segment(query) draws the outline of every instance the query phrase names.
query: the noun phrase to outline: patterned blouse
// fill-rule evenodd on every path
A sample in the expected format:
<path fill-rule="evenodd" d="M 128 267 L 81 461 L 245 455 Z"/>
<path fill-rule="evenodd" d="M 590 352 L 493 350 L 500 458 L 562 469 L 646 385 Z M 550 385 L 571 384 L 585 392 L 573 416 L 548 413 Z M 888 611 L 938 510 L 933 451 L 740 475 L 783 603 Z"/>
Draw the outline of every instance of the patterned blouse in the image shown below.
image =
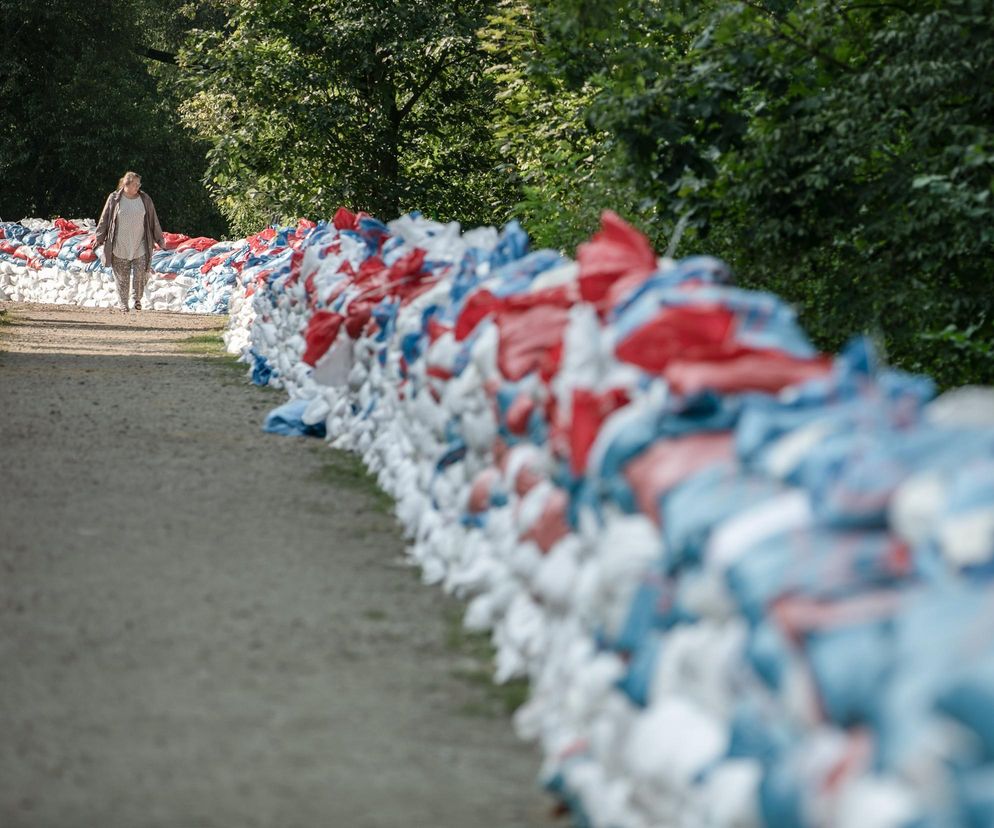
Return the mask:
<path fill-rule="evenodd" d="M 138 196 L 133 199 L 123 195 L 120 200 L 113 251 L 115 257 L 128 260 L 139 258 L 145 256 L 144 239 L 144 223 L 145 209 L 142 198 Z"/>

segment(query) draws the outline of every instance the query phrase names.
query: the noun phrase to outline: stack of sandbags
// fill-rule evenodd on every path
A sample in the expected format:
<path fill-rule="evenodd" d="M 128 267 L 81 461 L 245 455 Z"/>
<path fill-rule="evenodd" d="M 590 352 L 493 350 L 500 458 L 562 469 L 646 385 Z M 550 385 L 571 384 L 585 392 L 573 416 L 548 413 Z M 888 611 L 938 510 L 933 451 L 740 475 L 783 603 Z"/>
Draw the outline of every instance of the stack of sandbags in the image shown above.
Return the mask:
<path fill-rule="evenodd" d="M 113 272 L 102 264 L 103 247 L 95 248 L 93 220 L 68 221 L 60 218 L 52 222 L 30 219 L 17 223 L 0 223 L 0 299 L 96 307 L 115 307 L 118 301 Z M 221 242 L 201 237 L 192 239 L 184 235 L 167 233 L 165 248 L 153 250 L 150 276 L 144 297 L 146 309 L 165 311 L 226 314 L 232 292 L 237 287 L 239 271 L 251 252 L 247 241 Z"/>
<path fill-rule="evenodd" d="M 527 675 L 533 694 L 516 719 L 521 731 L 544 745 L 546 783 L 588 824 L 610 826 L 987 824 L 992 779 L 990 665 L 994 660 L 994 481 L 994 404 L 985 390 L 933 401 L 930 381 L 880 368 L 863 340 L 834 359 L 815 353 L 788 307 L 775 296 L 733 288 L 728 268 L 712 258 L 658 261 L 644 238 L 612 215 L 572 263 L 553 251 L 530 251 L 518 225 L 470 231 L 409 215 L 387 225 L 342 211 L 275 267 L 255 274 L 245 355 L 258 382 L 284 386 L 293 399 L 278 421 L 283 433 L 325 433 L 333 445 L 357 450 L 392 495 L 425 578 L 470 600 L 466 624 L 494 632 L 498 680 Z"/>
<path fill-rule="evenodd" d="M 60 218 L 53 222 L 27 219 L 19 223 L 0 223 L 0 297 L 12 301 L 27 301 L 98 306 L 109 297 L 108 289 L 113 290 L 113 281 L 102 271 L 92 250 L 93 223 L 85 221 L 70 222 Z"/>

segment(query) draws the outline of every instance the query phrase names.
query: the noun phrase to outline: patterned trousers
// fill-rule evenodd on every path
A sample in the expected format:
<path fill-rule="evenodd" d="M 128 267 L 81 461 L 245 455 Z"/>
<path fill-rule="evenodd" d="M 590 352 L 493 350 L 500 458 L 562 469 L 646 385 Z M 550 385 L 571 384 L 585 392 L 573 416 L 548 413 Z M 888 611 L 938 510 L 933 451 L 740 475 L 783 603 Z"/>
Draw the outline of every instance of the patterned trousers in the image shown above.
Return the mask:
<path fill-rule="evenodd" d="M 121 308 L 126 310 L 128 307 L 132 268 L 134 272 L 134 292 L 136 308 L 139 306 L 144 293 L 148 277 L 146 265 L 146 257 L 142 255 L 134 259 L 124 259 L 112 255 L 112 268 L 114 273 Z"/>

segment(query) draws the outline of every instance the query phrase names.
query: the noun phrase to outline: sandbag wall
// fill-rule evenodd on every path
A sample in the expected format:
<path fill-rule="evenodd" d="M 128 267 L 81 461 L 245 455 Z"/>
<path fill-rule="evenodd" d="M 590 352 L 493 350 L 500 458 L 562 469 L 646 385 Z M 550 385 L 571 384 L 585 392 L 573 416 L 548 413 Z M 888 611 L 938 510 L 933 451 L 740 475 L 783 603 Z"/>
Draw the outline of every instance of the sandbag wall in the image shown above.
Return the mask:
<path fill-rule="evenodd" d="M 541 742 L 544 783 L 568 804 L 578 826 L 988 826 L 994 824 L 994 403 L 990 389 L 962 389 L 937 397 L 931 381 L 882 367 L 865 339 L 833 357 L 815 352 L 789 307 L 773 295 L 735 288 L 727 267 L 710 257 L 658 260 L 645 239 L 611 213 L 572 261 L 551 250 L 531 251 L 519 225 L 463 231 L 412 214 L 387 224 L 340 209 L 333 222 L 284 230 L 287 246 L 277 256 L 246 264 L 232 297 L 228 347 L 249 362 L 254 382 L 286 388 L 291 399 L 266 419 L 272 432 L 323 435 L 334 446 L 358 452 L 393 498 L 425 580 L 468 600 L 467 626 L 493 632 L 499 681 L 527 676 L 532 692 L 514 720 L 522 735 Z"/>
<path fill-rule="evenodd" d="M 990 826 L 994 821 L 994 401 L 987 389 L 961 389 L 936 398 L 930 381 L 881 367 L 867 341 L 857 340 L 835 358 L 815 353 L 788 307 L 772 295 L 736 289 L 727 268 L 715 259 L 657 260 L 645 239 L 612 215 L 571 261 L 554 251 L 531 251 L 521 227 L 462 229 L 409 215 L 388 224 L 340 210 L 334 221 L 270 229 L 235 243 L 173 236 L 153 257 L 152 309 L 232 313 L 225 342 L 250 363 L 254 381 L 284 387 L 292 398 L 267 420 L 269 430 L 324 435 L 335 446 L 358 451 L 394 499 L 425 579 L 469 600 L 466 624 L 493 632 L 499 680 L 527 676 L 532 694 L 515 718 L 522 735 L 541 741 L 544 782 L 569 805 L 578 826 Z M 112 278 L 92 249 L 92 222 L 0 224 L 0 299 L 106 306 L 117 303 Z"/>
<path fill-rule="evenodd" d="M 93 220 L 68 220 L 59 218 L 51 222 L 33 219 L 16 222 L 0 222 L 0 299 L 88 307 L 116 307 L 118 299 L 112 270 L 102 264 L 103 247 L 95 248 Z M 226 314 L 232 288 L 236 285 L 242 267 L 248 262 L 257 263 L 257 258 L 278 255 L 280 239 L 275 230 L 270 229 L 245 239 L 232 242 L 165 232 L 165 247 L 153 251 L 151 265 L 152 275 L 146 288 L 145 305 L 146 310 Z"/>

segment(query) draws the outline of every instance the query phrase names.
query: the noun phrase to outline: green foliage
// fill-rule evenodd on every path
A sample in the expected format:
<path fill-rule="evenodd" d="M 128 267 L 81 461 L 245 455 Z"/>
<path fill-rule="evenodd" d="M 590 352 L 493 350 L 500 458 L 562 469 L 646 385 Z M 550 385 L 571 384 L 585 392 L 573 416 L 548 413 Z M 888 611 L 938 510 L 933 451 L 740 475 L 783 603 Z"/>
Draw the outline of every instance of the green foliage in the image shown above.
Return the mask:
<path fill-rule="evenodd" d="M 127 4 L 79 4 L 61 0 L 27 6 L 0 0 L 8 38 L 0 59 L 0 215 L 93 215 L 124 168 L 140 170 L 168 228 L 211 234 L 223 222 L 203 194 L 205 180 L 215 203 L 239 234 L 302 216 L 325 217 L 342 204 L 389 218 L 411 208 L 468 225 L 520 218 L 536 244 L 570 251 L 596 228 L 601 209 L 613 208 L 645 231 L 660 251 L 715 253 L 730 261 L 744 285 L 774 290 L 797 303 L 806 326 L 823 349 L 836 349 L 852 334 L 869 330 L 884 343 L 892 362 L 933 374 L 942 384 L 994 380 L 994 195 L 994 0 L 741 0 L 470 0 L 459 5 L 432 0 L 312 0 L 136 0 Z M 138 56 L 148 48 L 179 53 L 179 68 Z"/>
<path fill-rule="evenodd" d="M 0 54 L 0 96 L 5 114 L 0 120 L 0 216 L 10 221 L 26 217 L 96 217 L 124 170 L 139 170 L 167 230 L 222 234 L 226 228 L 200 181 L 204 165 L 202 149 L 178 125 L 175 99 L 167 77 L 176 67 L 153 68 L 153 62 L 139 54 L 154 32 L 141 15 L 152 3 L 89 4 L 60 0 L 29 4 L 0 0 L 0 13 L 6 38 Z M 177 29 L 175 22 L 162 21 L 162 31 Z"/>
<path fill-rule="evenodd" d="M 327 446 L 322 445 L 321 449 L 322 465 L 314 474 L 315 480 L 335 488 L 364 494 L 373 511 L 387 518 L 393 514 L 394 500 L 380 488 L 375 478 L 366 469 L 361 459 L 353 454 L 335 449 L 329 450 Z"/>
<path fill-rule="evenodd" d="M 637 185 L 624 175 L 622 150 L 611 133 L 594 128 L 586 118 L 597 91 L 594 84 L 580 81 L 574 89 L 565 78 L 550 69 L 547 63 L 549 44 L 542 39 L 533 5 L 525 0 L 503 0 L 493 12 L 481 32 L 481 47 L 491 60 L 487 71 L 499 89 L 492 133 L 502 157 L 501 169 L 522 193 L 511 214 L 520 219 L 537 246 L 548 246 L 572 253 L 575 245 L 597 229 L 600 213 L 606 205 L 643 226 L 652 222 L 656 214 L 655 205 L 639 198 Z"/>
<path fill-rule="evenodd" d="M 208 154 L 210 182 L 219 204 L 237 228 L 247 231 L 274 220 L 290 221 L 301 215 L 329 215 L 342 204 L 390 218 L 407 209 L 421 208 L 440 218 L 458 218 L 468 223 L 487 221 L 511 199 L 504 177 L 495 174 L 495 156 L 487 131 L 493 88 L 482 70 L 482 55 L 476 47 L 476 32 L 487 8 L 485 0 L 456 4 L 428 0 L 384 2 L 365 0 L 346 5 L 328 0 L 304 5 L 288 0 L 244 0 L 233 7 L 225 28 L 198 31 L 180 53 L 189 99 L 184 109 L 185 121 L 212 145 Z"/>
<path fill-rule="evenodd" d="M 541 4 L 549 44 L 545 60 L 573 83 L 596 87 L 586 117 L 625 146 L 625 176 L 663 214 L 647 229 L 656 238 L 680 216 L 689 224 L 680 252 L 704 251 L 726 256 L 748 285 L 776 290 L 799 304 L 806 324 L 822 347 L 836 348 L 853 333 L 867 330 L 881 334 L 892 360 L 910 369 L 929 371 L 945 384 L 993 379 L 994 315 L 990 291 L 994 234 L 994 8 L 989 0 L 914 3 L 757 2 L 692 4 L 654 0 L 627 0 L 616 5 L 609 20 L 600 5 L 584 0 Z"/>

